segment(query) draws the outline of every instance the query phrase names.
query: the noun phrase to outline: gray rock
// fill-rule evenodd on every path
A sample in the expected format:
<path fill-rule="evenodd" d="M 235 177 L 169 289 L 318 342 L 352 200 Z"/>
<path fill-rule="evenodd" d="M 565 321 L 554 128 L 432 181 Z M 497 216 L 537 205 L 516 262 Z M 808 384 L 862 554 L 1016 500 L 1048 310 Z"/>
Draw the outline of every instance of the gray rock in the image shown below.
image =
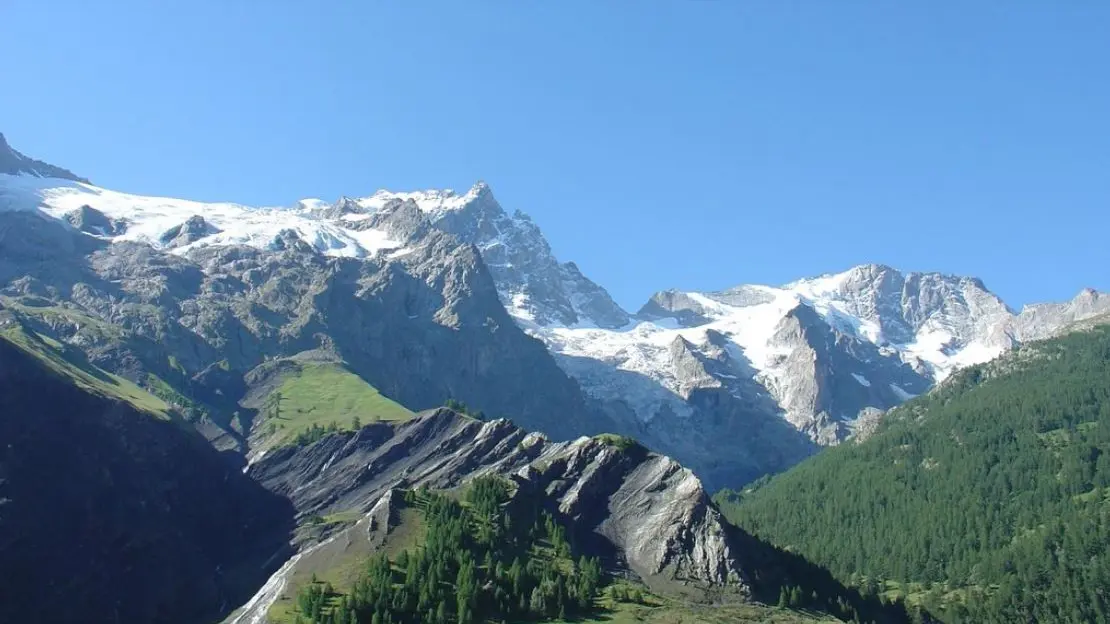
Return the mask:
<path fill-rule="evenodd" d="M 435 216 L 433 226 L 476 246 L 489 267 L 506 306 L 525 311 L 540 325 L 575 325 L 581 323 L 591 323 L 601 327 L 620 327 L 628 323 L 629 315 L 616 304 L 605 290 L 585 277 L 574 263 L 559 264 L 537 225 L 525 213 L 518 211 L 510 216 L 502 208 L 486 184 L 479 182 L 471 194 L 474 198 L 460 209 L 447 211 Z"/>
<path fill-rule="evenodd" d="M 168 248 L 182 247 L 212 235 L 217 234 L 222 230 L 208 223 L 201 215 L 194 215 L 182 223 L 169 229 L 160 236 L 159 241 Z"/>
<path fill-rule="evenodd" d="M 127 227 L 125 222 L 111 219 L 99 211 L 87 205 L 83 205 L 78 209 L 67 214 L 65 218 L 73 227 L 85 233 L 101 236 L 114 236 L 124 233 Z"/>
<path fill-rule="evenodd" d="M 728 587 L 741 596 L 748 591 L 738 561 L 740 554 L 696 476 L 675 462 L 636 445 L 623 449 L 598 439 L 580 438 L 571 442 L 552 443 L 546 436 L 528 433 L 503 420 L 480 422 L 442 409 L 423 413 L 405 424 L 373 424 L 353 433 L 334 434 L 306 447 L 275 450 L 251 466 L 247 473 L 272 491 L 290 498 L 302 516 L 354 509 L 370 512 L 395 487 L 454 488 L 481 474 L 497 474 L 512 478 L 522 488 L 545 494 L 583 540 L 600 538 L 617 550 L 632 572 L 652 585 L 673 590 L 676 580 L 702 589 Z"/>
<path fill-rule="evenodd" d="M 1071 301 L 1063 303 L 1036 304 L 1024 307 L 1013 322 L 1013 332 L 1020 341 L 1030 341 L 1050 337 L 1086 319 L 1102 316 L 1110 311 L 1110 296 L 1088 288 L 1082 291 Z"/>
<path fill-rule="evenodd" d="M 686 327 L 693 327 L 703 325 L 711 321 L 705 314 L 705 307 L 685 293 L 673 289 L 656 293 L 640 309 L 637 313 L 637 317 L 646 320 L 656 320 L 666 318 L 673 318 L 680 325 Z"/>

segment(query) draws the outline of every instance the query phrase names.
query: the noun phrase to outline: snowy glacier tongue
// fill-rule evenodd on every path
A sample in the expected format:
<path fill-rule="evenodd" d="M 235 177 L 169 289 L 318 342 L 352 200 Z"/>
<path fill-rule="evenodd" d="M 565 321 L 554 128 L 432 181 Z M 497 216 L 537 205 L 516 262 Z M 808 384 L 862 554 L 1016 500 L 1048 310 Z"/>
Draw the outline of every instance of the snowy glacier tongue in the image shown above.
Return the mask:
<path fill-rule="evenodd" d="M 194 239 L 170 249 L 173 253 L 183 253 L 200 246 L 241 244 L 267 249 L 282 232 L 290 231 L 323 254 L 341 257 L 373 257 L 381 252 L 400 249 L 403 242 L 392 240 L 385 231 L 356 227 L 359 220 L 369 216 L 346 214 L 337 219 L 323 219 L 318 214 L 330 204 L 318 199 L 302 200 L 292 207 L 250 207 L 232 203 L 209 203 L 170 198 L 142 196 L 118 192 L 74 181 L 0 174 L 0 210 L 38 210 L 59 220 L 86 206 L 120 223 L 119 233 L 102 235 L 115 242 L 129 241 L 146 243 L 157 248 L 168 248 L 167 233 L 198 217 L 209 227 Z"/>
<path fill-rule="evenodd" d="M 768 303 L 746 307 L 728 306 L 699 295 L 693 295 L 712 309 L 714 317 L 709 323 L 694 327 L 680 327 L 672 319 L 638 320 L 618 329 L 607 329 L 592 327 L 546 327 L 537 325 L 529 319 L 529 313 L 526 309 L 515 310 L 517 318 L 528 331 L 545 342 L 557 354 L 571 358 L 585 358 L 605 362 L 617 369 L 634 373 L 651 379 L 681 399 L 687 390 L 674 368 L 670 347 L 678 337 L 697 347 L 709 343 L 709 332 L 714 331 L 726 337 L 732 345 L 731 371 L 719 374 L 724 378 L 750 377 L 760 371 L 774 374 L 774 356 L 783 354 L 768 343 L 777 324 L 788 311 L 799 304 L 799 299 L 792 293 L 781 291 Z M 612 391 L 611 379 L 583 380 L 588 393 L 604 396 Z M 649 420 L 655 411 L 649 408 L 666 397 L 655 397 L 642 406 L 648 408 L 638 415 Z"/>

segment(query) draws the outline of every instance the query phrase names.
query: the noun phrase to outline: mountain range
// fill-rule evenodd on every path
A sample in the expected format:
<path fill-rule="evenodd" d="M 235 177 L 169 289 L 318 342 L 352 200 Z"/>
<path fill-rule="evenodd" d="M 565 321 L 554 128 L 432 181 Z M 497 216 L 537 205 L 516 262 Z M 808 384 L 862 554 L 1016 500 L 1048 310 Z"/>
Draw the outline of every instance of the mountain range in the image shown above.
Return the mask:
<path fill-rule="evenodd" d="M 718 292 L 660 291 L 632 314 L 570 262 L 559 262 L 537 224 L 526 213 L 505 211 L 484 182 L 466 191 L 377 192 L 366 197 L 302 200 L 286 207 L 257 207 L 133 195 L 97 187 L 68 171 L 24 156 L 0 138 L 0 302 L 112 371 L 145 385 L 163 385 L 202 413 L 208 435 L 220 446 L 251 450 L 253 408 L 243 405 L 259 367 L 272 360 L 314 353 L 337 360 L 389 397 L 415 410 L 433 407 L 450 398 L 562 439 L 609 430 L 634 437 L 690 466 L 712 488 L 734 486 L 789 467 L 819 449 L 871 428 L 884 411 L 926 391 L 956 371 L 1110 310 L 1110 296 L 1086 289 L 1069 302 L 1041 304 L 1014 311 L 976 278 L 899 271 L 884 265 L 865 265 L 780 286 L 743 285 Z"/>

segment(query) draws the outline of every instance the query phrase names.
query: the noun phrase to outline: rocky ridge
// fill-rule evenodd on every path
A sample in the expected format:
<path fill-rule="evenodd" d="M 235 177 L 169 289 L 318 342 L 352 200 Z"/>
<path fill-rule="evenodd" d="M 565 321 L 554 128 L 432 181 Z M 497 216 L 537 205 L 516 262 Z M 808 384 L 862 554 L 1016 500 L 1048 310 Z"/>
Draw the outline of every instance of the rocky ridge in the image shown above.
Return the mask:
<path fill-rule="evenodd" d="M 542 434 L 526 432 L 506 420 L 481 422 L 443 408 L 426 412 L 403 424 L 372 424 L 356 432 L 333 434 L 305 448 L 290 447 L 272 452 L 250 466 L 247 474 L 271 491 L 292 500 L 302 518 L 358 509 L 367 522 L 355 522 L 355 532 L 342 539 L 379 539 L 376 532 L 388 523 L 387 509 L 395 488 L 453 489 L 480 475 L 496 474 L 511 479 L 519 489 L 538 492 L 577 535 L 577 541 L 604 555 L 612 568 L 623 569 L 663 592 L 677 591 L 704 597 L 705 592 L 742 597 L 749 593 L 739 559 L 741 553 L 697 477 L 670 458 L 650 452 L 633 442 L 606 436 L 555 443 Z M 238 617 L 247 622 L 270 606 L 263 598 Z M 296 563 L 278 573 L 267 585 L 272 589 L 281 585 L 280 576 L 294 574 Z"/>
<path fill-rule="evenodd" d="M 26 156 L 9 145 L 4 135 L 0 132 L 0 174 L 19 175 L 25 175 L 43 178 L 53 178 L 88 183 L 88 180 L 79 177 L 67 170 Z"/>

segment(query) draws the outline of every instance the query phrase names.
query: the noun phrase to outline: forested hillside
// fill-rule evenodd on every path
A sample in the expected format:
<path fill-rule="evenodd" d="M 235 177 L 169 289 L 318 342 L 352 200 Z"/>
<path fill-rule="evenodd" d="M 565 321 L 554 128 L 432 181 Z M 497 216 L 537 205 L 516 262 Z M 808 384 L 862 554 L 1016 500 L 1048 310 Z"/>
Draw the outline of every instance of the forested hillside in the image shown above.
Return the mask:
<path fill-rule="evenodd" d="M 833 448 L 774 478 L 763 480 L 740 493 L 724 492 L 717 496 L 727 515 L 741 527 L 827 567 L 842 580 L 860 585 L 864 591 L 907 595 L 947 621 L 1104 621 L 1110 611 L 1110 559 L 1106 558 L 1110 535 L 1110 329 L 1102 327 L 1027 346 L 996 362 L 968 369 L 934 392 L 890 413 L 882 428 L 865 442 Z"/>
<path fill-rule="evenodd" d="M 565 530 L 548 512 L 541 512 L 536 501 L 518 499 L 510 503 L 510 483 L 497 477 L 478 478 L 466 491 L 463 502 L 424 489 L 405 492 L 405 503 L 421 509 L 427 527 L 422 548 L 402 551 L 392 563 L 384 553 L 370 561 L 366 571 L 348 594 L 337 594 L 334 589 L 314 582 L 298 595 L 299 620 L 331 624 L 413 622 L 465 624 L 490 620 L 544 620 L 557 616 L 561 618 L 590 609 L 601 580 L 601 567 L 596 559 L 573 558 Z"/>
<path fill-rule="evenodd" d="M 619 622 L 652 621 L 686 624 L 696 622 L 757 622 L 787 624 L 814 621 L 907 622 L 907 615 L 900 604 L 883 605 L 842 586 L 824 571 L 746 536 L 736 536 L 748 562 L 753 596 L 738 596 L 713 604 L 657 594 L 623 570 L 606 569 L 604 561 L 614 565 L 613 553 L 598 553 L 581 543 L 584 537 L 547 508 L 540 492 L 525 493 L 500 476 L 481 476 L 461 491 L 434 491 L 423 487 L 396 492 L 385 506 L 397 505 L 380 519 L 392 536 L 379 545 L 380 550 L 359 564 L 358 575 L 345 581 L 331 569 L 323 569 L 297 588 L 295 601 L 280 601 L 269 613 L 270 620 L 298 624 L 461 624 L 485 622 Z"/>

